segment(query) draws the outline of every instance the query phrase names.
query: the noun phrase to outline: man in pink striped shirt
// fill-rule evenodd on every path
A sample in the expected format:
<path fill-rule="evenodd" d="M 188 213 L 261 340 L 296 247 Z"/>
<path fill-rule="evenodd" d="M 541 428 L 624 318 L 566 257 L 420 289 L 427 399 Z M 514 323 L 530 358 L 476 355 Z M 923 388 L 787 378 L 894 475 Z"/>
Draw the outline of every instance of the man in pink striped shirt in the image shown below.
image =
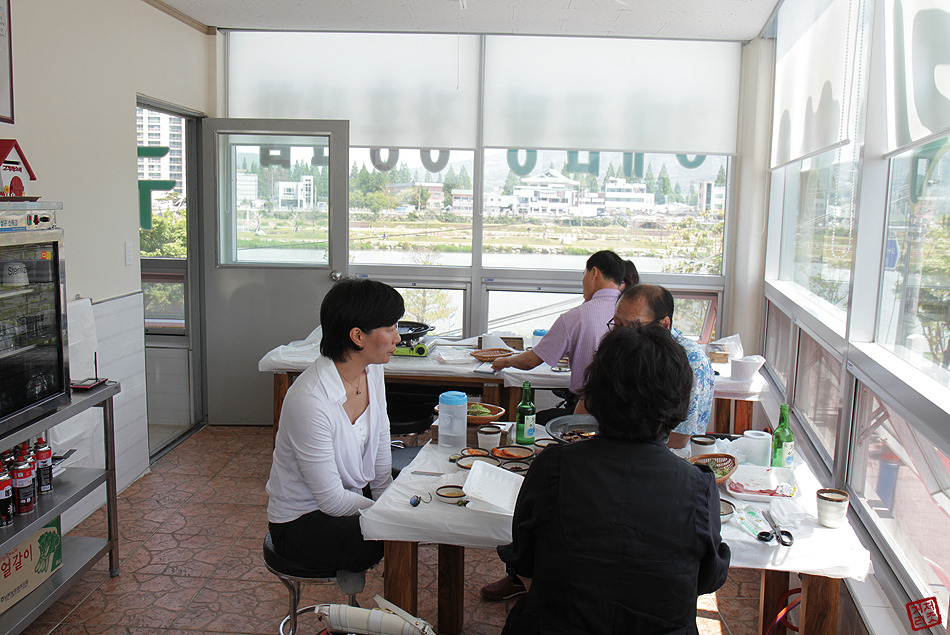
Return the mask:
<path fill-rule="evenodd" d="M 532 369 L 544 362 L 553 367 L 566 355 L 570 361 L 571 372 L 570 389 L 564 409 L 555 409 L 539 412 L 537 422 L 542 425 L 554 417 L 573 412 L 584 380 L 584 374 L 601 340 L 608 330 L 607 324 L 614 315 L 615 305 L 625 281 L 626 268 L 633 263 L 625 261 L 612 251 L 604 250 L 595 253 L 588 258 L 582 280 L 584 303 L 560 315 L 550 330 L 534 348 L 513 356 L 498 359 L 492 364 L 495 370 L 512 367 L 524 370 Z"/>

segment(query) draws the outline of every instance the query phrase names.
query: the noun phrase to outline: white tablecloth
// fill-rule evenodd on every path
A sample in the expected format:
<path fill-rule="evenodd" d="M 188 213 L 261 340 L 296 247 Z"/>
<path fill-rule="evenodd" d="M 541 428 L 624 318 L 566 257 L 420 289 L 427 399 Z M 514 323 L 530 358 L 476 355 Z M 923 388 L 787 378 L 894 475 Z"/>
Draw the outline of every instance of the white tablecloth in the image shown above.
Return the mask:
<path fill-rule="evenodd" d="M 362 511 L 360 521 L 363 534 L 366 539 L 412 541 L 490 548 L 511 542 L 511 515 L 492 513 L 440 502 L 435 496 L 436 487 L 447 484 L 463 484 L 468 473 L 447 460 L 451 452 L 429 442 L 419 453 L 412 463 L 401 471 L 399 476 L 374 505 Z M 414 495 L 432 498 L 432 502 L 413 507 L 408 503 Z M 412 471 L 441 472 L 443 476 L 414 475 Z"/>
<path fill-rule="evenodd" d="M 361 512 L 361 525 L 364 536 L 369 539 L 411 541 L 491 548 L 511 541 L 511 516 L 442 503 L 435 498 L 435 487 L 450 483 L 462 484 L 467 473 L 448 461 L 448 452 L 430 443 L 422 449 L 413 462 L 403 470 L 393 484 L 373 506 Z M 795 500 L 813 516 L 792 532 L 796 541 L 790 549 L 760 542 L 742 530 L 733 519 L 722 527 L 722 536 L 732 549 L 732 567 L 791 571 L 837 578 L 864 579 L 870 571 L 870 556 L 850 526 L 830 530 L 817 524 L 815 495 L 820 485 L 807 466 L 797 458 L 794 470 L 801 493 Z M 431 495 L 434 501 L 414 508 L 409 503 L 412 495 Z M 768 504 L 738 500 L 728 495 L 722 486 L 720 494 L 738 505 L 748 504 L 765 510 Z M 416 475 L 413 471 L 442 472 L 443 476 Z"/>
<path fill-rule="evenodd" d="M 570 382 L 570 372 L 557 372 L 545 363 L 528 371 L 511 368 L 505 369 L 496 375 L 474 372 L 477 368 L 482 367 L 482 362 L 473 359 L 462 363 L 442 363 L 437 359 L 438 355 L 434 352 L 425 357 L 393 356 L 385 368 L 385 373 L 391 375 L 414 375 L 445 378 L 464 377 L 501 378 L 505 387 L 521 387 L 524 381 L 530 381 L 533 387 L 543 389 L 568 389 Z M 259 370 L 269 372 L 303 371 L 319 356 L 319 339 L 313 336 L 308 339 L 275 348 L 267 353 L 259 362 Z M 762 373 L 757 373 L 751 381 L 733 381 L 730 376 L 731 366 L 727 364 L 713 364 L 713 369 L 719 373 L 715 378 L 715 398 L 757 401 L 769 391 L 769 385 Z M 465 348 L 443 345 L 447 356 L 457 357 L 464 354 Z"/>

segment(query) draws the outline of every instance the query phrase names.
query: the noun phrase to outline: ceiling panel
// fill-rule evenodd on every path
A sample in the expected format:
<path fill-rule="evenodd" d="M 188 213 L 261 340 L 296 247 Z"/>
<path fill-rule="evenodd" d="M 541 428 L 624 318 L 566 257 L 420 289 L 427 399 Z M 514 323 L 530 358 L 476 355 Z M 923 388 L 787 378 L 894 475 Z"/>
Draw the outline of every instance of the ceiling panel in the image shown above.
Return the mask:
<path fill-rule="evenodd" d="M 282 30 L 498 33 L 556 35 L 576 35 L 718 40 L 750 40 L 760 33 L 779 0 L 344 0 L 305 2 L 301 0 L 145 0 L 153 4 L 163 4 L 206 25 L 220 28 Z"/>

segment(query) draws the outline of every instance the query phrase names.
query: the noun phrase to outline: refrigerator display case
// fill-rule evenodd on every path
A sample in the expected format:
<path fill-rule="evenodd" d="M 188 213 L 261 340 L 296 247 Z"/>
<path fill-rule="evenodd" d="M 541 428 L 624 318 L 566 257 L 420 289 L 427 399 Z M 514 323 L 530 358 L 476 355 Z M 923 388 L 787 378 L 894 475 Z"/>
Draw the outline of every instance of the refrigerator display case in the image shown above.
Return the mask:
<path fill-rule="evenodd" d="M 62 207 L 57 203 L 0 203 L 0 435 L 13 431 L 69 402 L 70 397 L 62 230 L 55 226 L 55 212 Z"/>

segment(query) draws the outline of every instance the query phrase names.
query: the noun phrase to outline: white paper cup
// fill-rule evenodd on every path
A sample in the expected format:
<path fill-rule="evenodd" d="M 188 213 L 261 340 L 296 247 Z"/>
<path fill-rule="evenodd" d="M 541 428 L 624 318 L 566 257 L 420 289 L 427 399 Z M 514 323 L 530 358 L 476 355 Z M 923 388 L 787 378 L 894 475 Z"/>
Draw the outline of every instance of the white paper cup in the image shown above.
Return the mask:
<path fill-rule="evenodd" d="M 716 452 L 715 438 L 704 435 L 699 435 L 691 437 L 690 446 L 691 456 L 699 456 Z"/>
<path fill-rule="evenodd" d="M 764 431 L 752 430 L 748 430 L 743 433 L 744 438 L 748 440 L 749 451 L 746 459 L 751 463 L 760 466 L 769 466 L 771 457 L 772 435 Z"/>
<path fill-rule="evenodd" d="M 500 446 L 501 436 L 502 431 L 500 427 L 495 425 L 484 425 L 479 427 L 477 433 L 478 447 L 482 449 L 489 450 Z"/>
<path fill-rule="evenodd" d="M 817 503 L 818 519 L 820 524 L 826 527 L 833 528 L 837 528 L 847 524 L 847 513 L 849 505 L 849 497 L 848 493 L 838 489 L 827 488 L 817 490 Z"/>

